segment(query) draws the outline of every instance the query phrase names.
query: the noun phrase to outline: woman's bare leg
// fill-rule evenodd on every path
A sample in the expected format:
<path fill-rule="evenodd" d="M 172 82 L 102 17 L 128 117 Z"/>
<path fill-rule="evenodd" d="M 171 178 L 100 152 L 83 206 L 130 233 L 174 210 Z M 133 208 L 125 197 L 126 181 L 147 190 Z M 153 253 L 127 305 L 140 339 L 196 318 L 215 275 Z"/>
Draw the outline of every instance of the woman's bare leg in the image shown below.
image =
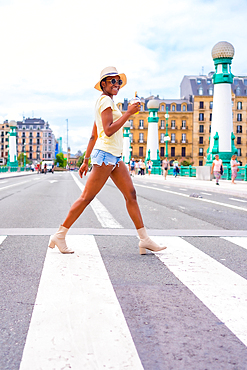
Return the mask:
<path fill-rule="evenodd" d="M 143 222 L 140 210 L 137 202 L 135 189 L 128 171 L 126 165 L 121 161 L 112 172 L 110 176 L 113 181 L 118 188 L 123 194 L 125 199 L 128 212 L 137 230 L 144 227 Z"/>
<path fill-rule="evenodd" d="M 62 226 L 63 226 L 69 229 L 81 214 L 87 206 L 94 198 L 102 188 L 109 177 L 111 173 L 114 166 L 112 165 L 105 165 L 103 162 L 102 166 L 94 165 L 86 184 L 82 194 L 75 202 L 71 207 L 67 216 Z"/>

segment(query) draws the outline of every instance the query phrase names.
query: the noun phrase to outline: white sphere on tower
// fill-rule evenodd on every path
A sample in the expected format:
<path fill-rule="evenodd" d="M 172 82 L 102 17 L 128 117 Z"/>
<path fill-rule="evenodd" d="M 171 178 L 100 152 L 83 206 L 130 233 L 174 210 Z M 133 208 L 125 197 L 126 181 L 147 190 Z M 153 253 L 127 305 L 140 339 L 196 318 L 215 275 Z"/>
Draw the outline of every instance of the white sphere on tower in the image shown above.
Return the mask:
<path fill-rule="evenodd" d="M 213 47 L 212 52 L 212 57 L 213 59 L 220 58 L 233 58 L 234 54 L 235 54 L 235 50 L 233 46 L 233 45 L 228 42 L 224 41 L 220 41 L 222 42 L 219 42 Z"/>
<path fill-rule="evenodd" d="M 160 101 L 156 100 L 152 99 L 154 100 L 149 100 L 149 102 L 147 104 L 147 108 L 150 109 L 159 109 L 159 102 Z"/>

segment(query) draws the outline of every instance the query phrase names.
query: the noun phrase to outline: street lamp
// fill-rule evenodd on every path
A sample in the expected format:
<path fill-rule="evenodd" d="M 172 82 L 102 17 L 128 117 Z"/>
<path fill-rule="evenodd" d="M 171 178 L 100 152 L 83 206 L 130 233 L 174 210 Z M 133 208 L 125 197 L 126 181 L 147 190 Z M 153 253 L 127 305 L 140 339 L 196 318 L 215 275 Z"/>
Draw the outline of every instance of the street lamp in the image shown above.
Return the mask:
<path fill-rule="evenodd" d="M 168 157 L 168 142 L 170 139 L 170 137 L 168 135 L 168 120 L 169 116 L 168 111 L 168 107 L 166 107 L 166 112 L 165 116 L 166 120 L 166 131 L 165 135 L 164 140 L 166 143 L 166 148 L 165 157 L 169 158 Z"/>
<path fill-rule="evenodd" d="M 23 143 L 24 149 L 24 154 L 23 152 L 24 156 L 24 169 L 26 166 L 26 142 Z"/>

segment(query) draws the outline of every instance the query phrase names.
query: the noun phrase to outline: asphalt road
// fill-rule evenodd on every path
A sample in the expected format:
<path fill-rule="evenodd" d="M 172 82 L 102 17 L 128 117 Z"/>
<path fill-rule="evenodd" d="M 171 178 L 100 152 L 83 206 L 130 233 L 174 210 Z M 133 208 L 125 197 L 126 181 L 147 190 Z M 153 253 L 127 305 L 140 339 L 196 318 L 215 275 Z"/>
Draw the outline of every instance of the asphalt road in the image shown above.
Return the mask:
<path fill-rule="evenodd" d="M 204 370 L 208 369 L 247 370 L 247 335 L 241 331 L 247 321 L 246 303 L 247 299 L 246 281 L 247 277 L 247 237 L 242 237 L 242 247 L 233 239 L 226 239 L 230 230 L 233 238 L 238 238 L 238 230 L 246 230 L 247 202 L 243 198 L 220 193 L 201 191 L 193 187 L 183 188 L 178 183 L 166 184 L 135 176 L 134 181 L 145 225 L 154 237 L 167 244 L 168 248 L 161 257 L 152 253 L 142 256 L 138 255 L 138 242 L 133 225 L 126 211 L 124 198 L 110 179 L 97 198 L 120 227 L 103 227 L 100 216 L 102 209 L 97 207 L 99 215 L 90 205 L 72 227 L 71 234 L 80 235 L 87 234 L 88 230 L 95 240 L 102 259 L 130 332 L 142 366 L 146 370 Z M 63 222 L 71 205 L 81 193 L 77 183 L 71 173 L 48 173 L 23 177 L 0 180 L 0 235 L 6 236 L 0 245 L 0 307 L 1 311 L 0 370 L 19 370 L 33 311 L 47 253 L 47 246 L 50 232 Z M 26 366 L 21 369 L 31 370 L 68 369 L 138 369 L 130 363 L 105 366 L 100 361 L 96 364 L 78 365 L 52 365 Z M 215 278 L 207 293 L 202 288 L 205 274 L 205 281 Z M 186 267 L 186 253 L 192 260 L 193 266 Z M 236 287 L 236 292 L 227 296 L 231 283 Z M 66 299 L 65 295 L 61 300 L 61 306 Z M 230 302 L 233 298 L 237 300 L 236 304 Z M 173 252 L 173 245 L 179 246 Z M 229 308 L 224 299 L 229 300 Z M 197 236 L 199 230 L 203 236 Z M 219 236 L 212 236 L 218 231 Z M 219 289 L 214 291 L 214 284 Z M 84 178 L 80 183 L 85 184 Z"/>

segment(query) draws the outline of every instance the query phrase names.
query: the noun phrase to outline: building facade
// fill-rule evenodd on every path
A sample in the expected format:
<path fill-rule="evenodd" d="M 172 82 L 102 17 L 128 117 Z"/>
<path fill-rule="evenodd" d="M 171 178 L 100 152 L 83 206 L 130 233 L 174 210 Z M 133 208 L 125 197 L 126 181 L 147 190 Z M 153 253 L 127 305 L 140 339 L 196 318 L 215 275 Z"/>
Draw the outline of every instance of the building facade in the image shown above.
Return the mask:
<path fill-rule="evenodd" d="M 165 137 L 166 131 L 166 123 L 168 123 L 168 135 L 170 139 L 168 142 L 168 158 L 171 162 L 175 159 L 181 160 L 186 159 L 192 162 L 196 166 L 202 166 L 206 164 L 207 154 L 210 142 L 211 124 L 212 118 L 214 86 L 212 78 L 214 72 L 211 72 L 207 75 L 184 76 L 180 86 L 180 93 L 181 99 L 161 99 L 158 97 L 151 96 L 147 98 L 141 98 L 141 112 L 130 117 L 130 137 L 132 153 L 132 157 L 136 159 L 146 159 L 146 152 L 148 125 L 148 111 L 147 104 L 149 100 L 156 99 L 159 101 L 158 122 L 159 150 L 160 158 L 164 160 L 166 149 Z M 247 162 L 247 76 L 235 76 L 231 85 L 232 97 L 233 125 L 234 142 L 238 152 L 238 161 L 244 166 Z M 124 113 L 127 109 L 129 100 L 125 99 L 123 103 L 117 103 L 118 107 Z M 168 120 L 164 117 L 168 109 Z"/>
<path fill-rule="evenodd" d="M 159 153 L 161 160 L 165 158 L 166 150 L 165 133 L 166 135 L 166 122 L 168 125 L 167 131 L 171 141 L 168 142 L 168 157 L 170 161 L 177 159 L 181 160 L 186 159 L 192 160 L 192 120 L 193 116 L 192 105 L 187 99 L 161 99 L 158 97 L 151 96 L 145 99 L 141 97 L 141 109 L 139 113 L 130 117 L 130 130 L 131 156 L 135 159 L 145 159 L 146 155 L 148 128 L 148 122 L 149 112 L 147 107 L 148 101 L 155 99 L 159 103 L 158 118 L 159 118 L 158 125 Z M 123 112 L 127 110 L 128 104 L 127 98 L 123 103 L 118 103 L 119 109 Z M 168 121 L 165 117 L 167 110 L 169 116 Z"/>
<path fill-rule="evenodd" d="M 0 154 L 0 165 L 6 165 L 8 157 L 9 135 L 8 137 L 10 129 L 8 119 L 1 124 L 0 136 L 1 144 L 0 142 L 1 147 Z"/>
<path fill-rule="evenodd" d="M 22 121 L 17 121 L 17 156 L 21 153 L 26 154 L 28 160 L 34 163 L 40 162 L 42 160 L 53 160 L 55 157 L 55 138 L 51 128 L 49 126 L 48 122 L 46 122 L 42 119 L 32 118 L 27 118 Z"/>

